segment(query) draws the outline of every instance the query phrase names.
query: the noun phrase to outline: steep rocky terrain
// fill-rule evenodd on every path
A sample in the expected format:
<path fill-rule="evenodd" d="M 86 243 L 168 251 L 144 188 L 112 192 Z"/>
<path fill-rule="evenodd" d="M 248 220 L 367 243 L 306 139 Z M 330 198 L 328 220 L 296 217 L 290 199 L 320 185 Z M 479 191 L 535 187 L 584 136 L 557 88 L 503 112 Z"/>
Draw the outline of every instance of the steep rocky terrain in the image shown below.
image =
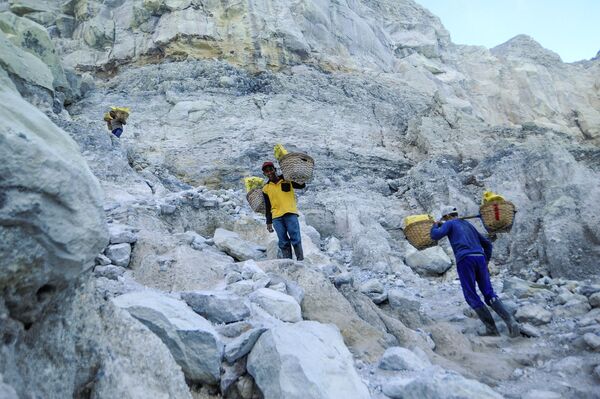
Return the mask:
<path fill-rule="evenodd" d="M 0 397 L 338 398 L 507 397 L 511 398 L 600 397 L 600 290 L 597 259 L 600 253 L 600 58 L 568 64 L 527 36 L 518 36 L 493 49 L 455 45 L 439 20 L 412 0 L 313 1 L 111 0 L 0 0 L 1 157 L 0 174 L 0 334 Z M 465 214 L 475 214 L 485 188 L 504 194 L 519 208 L 514 228 L 495 242 L 492 270 L 495 288 L 521 323 L 523 337 L 478 337 L 479 322 L 463 301 L 448 243 L 418 253 L 397 229 L 408 214 L 432 212 L 452 202 Z M 277 260 L 276 238 L 246 203 L 242 177 L 260 173 L 259 164 L 271 157 L 274 143 L 311 154 L 316 160 L 315 179 L 298 195 L 306 262 Z M 121 139 L 110 136 L 101 117 L 110 105 L 125 105 L 134 109 Z"/>

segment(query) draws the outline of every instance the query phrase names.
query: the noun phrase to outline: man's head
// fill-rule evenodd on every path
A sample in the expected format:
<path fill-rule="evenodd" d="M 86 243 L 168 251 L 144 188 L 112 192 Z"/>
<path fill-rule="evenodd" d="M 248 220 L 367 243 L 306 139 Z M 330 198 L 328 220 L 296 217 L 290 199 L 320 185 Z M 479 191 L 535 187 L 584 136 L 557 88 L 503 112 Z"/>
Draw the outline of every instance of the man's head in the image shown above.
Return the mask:
<path fill-rule="evenodd" d="M 269 178 L 269 180 L 275 180 L 276 178 L 276 171 L 275 167 L 273 163 L 269 161 L 265 162 L 264 162 L 262 166 L 262 170 L 265 176 Z"/>
<path fill-rule="evenodd" d="M 456 207 L 447 205 L 441 208 L 441 216 L 442 220 L 449 220 L 458 217 L 458 212 Z"/>

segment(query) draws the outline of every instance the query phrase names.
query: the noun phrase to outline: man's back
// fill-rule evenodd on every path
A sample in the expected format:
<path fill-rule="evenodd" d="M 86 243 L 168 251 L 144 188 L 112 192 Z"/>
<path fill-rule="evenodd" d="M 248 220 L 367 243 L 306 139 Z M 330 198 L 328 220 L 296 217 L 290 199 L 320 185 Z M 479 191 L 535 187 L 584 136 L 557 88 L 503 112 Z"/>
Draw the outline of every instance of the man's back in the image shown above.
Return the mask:
<path fill-rule="evenodd" d="M 492 244 L 484 237 L 467 221 L 460 219 L 453 219 L 446 222 L 439 227 L 432 227 L 431 234 L 432 239 L 438 240 L 447 235 L 453 250 L 456 260 L 459 261 L 466 256 L 480 254 L 485 255 L 487 261 L 491 256 Z"/>

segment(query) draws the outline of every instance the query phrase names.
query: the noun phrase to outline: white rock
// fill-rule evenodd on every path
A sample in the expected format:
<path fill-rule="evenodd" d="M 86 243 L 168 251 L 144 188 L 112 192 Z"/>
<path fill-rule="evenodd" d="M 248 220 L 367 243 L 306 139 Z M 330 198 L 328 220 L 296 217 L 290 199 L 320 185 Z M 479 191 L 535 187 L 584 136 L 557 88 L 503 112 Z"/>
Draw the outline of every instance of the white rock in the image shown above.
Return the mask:
<path fill-rule="evenodd" d="M 111 244 L 130 243 L 135 243 L 137 240 L 137 235 L 133 231 L 131 227 L 125 225 L 119 224 L 109 224 L 109 228 L 110 242 Z"/>
<path fill-rule="evenodd" d="M 391 347 L 386 350 L 379 363 L 379 368 L 386 370 L 395 370 L 399 371 L 403 370 L 416 371 L 422 370 L 431 365 L 430 363 L 425 361 L 410 350 L 400 347 Z"/>
<path fill-rule="evenodd" d="M 474 398 L 483 399 L 502 399 L 502 395 L 498 394 L 488 386 L 481 383 L 475 380 L 466 379 L 458 374 L 435 369 L 430 372 L 423 373 L 418 377 L 408 382 L 404 379 L 399 381 L 393 379 L 383 384 L 383 393 L 393 399 L 470 399 Z"/>
<path fill-rule="evenodd" d="M 230 323 L 242 320 L 250 316 L 250 310 L 247 305 L 243 302 L 242 298 L 230 292 L 224 291 L 194 291 L 181 293 L 182 299 L 197 313 L 214 323 Z"/>
<path fill-rule="evenodd" d="M 297 301 L 292 297 L 283 293 L 266 288 L 261 288 L 251 294 L 248 299 L 257 304 L 269 314 L 283 321 L 290 322 L 298 322 L 302 320 L 301 309 Z"/>
<path fill-rule="evenodd" d="M 365 399 L 370 398 L 369 392 L 354 369 L 352 356 L 344 344 L 339 330 L 334 326 L 311 321 L 304 321 L 295 324 L 278 326 L 262 334 L 249 355 L 247 363 L 248 372 L 253 376 L 265 399 Z"/>
<path fill-rule="evenodd" d="M 110 265 L 111 264 L 111 260 L 103 254 L 98 254 L 100 255 L 96 256 L 95 261 L 96 264 L 102 266 Z"/>
<path fill-rule="evenodd" d="M 360 289 L 361 293 L 376 293 L 380 294 L 384 292 L 386 290 L 385 289 L 383 285 L 379 280 L 375 279 L 371 279 L 361 284 Z"/>
<path fill-rule="evenodd" d="M 216 384 L 220 377 L 220 369 L 223 347 L 217 333 L 208 321 L 194 312 L 183 302 L 153 291 L 142 291 L 127 294 L 114 298 L 113 302 L 118 306 L 127 310 L 131 315 L 139 320 L 157 335 L 170 350 L 177 363 L 181 366 L 188 380 L 210 384 Z"/>
<path fill-rule="evenodd" d="M 255 290 L 254 286 L 254 282 L 250 280 L 242 280 L 231 284 L 226 287 L 226 290 L 232 292 L 237 295 L 241 297 L 246 296 L 253 292 Z"/>
<path fill-rule="evenodd" d="M 122 244 L 109 245 L 105 251 L 105 255 L 110 259 L 112 263 L 118 266 L 127 267 L 129 263 L 131 255 L 131 245 L 128 243 L 120 243 Z"/>
<path fill-rule="evenodd" d="M 536 304 L 519 307 L 514 317 L 520 322 L 524 323 L 528 322 L 534 325 L 539 325 L 546 324 L 550 322 L 552 318 L 552 313 L 541 306 Z"/>
<path fill-rule="evenodd" d="M 242 334 L 233 340 L 225 346 L 225 350 L 224 355 L 225 359 L 230 363 L 232 363 L 249 353 L 260 336 L 260 335 L 266 331 L 266 328 L 257 328 L 246 332 Z"/>
<path fill-rule="evenodd" d="M 96 266 L 94 270 L 94 275 L 97 277 L 105 277 L 109 279 L 116 280 L 125 273 L 126 269 L 122 267 L 113 265 L 109 265 L 105 266 Z"/>
<path fill-rule="evenodd" d="M 589 298 L 589 304 L 594 308 L 599 308 L 600 306 L 600 292 L 599 292 L 592 294 Z"/>
<path fill-rule="evenodd" d="M 241 239 L 238 234 L 221 228 L 217 228 L 213 238 L 216 246 L 223 251 L 240 261 L 243 261 L 251 259 L 260 259 L 265 257 L 266 248 L 262 246 Z"/>
<path fill-rule="evenodd" d="M 539 390 L 535 389 L 526 393 L 522 398 L 523 399 L 560 399 L 564 396 L 555 392 L 543 390 Z"/>
<path fill-rule="evenodd" d="M 595 351 L 600 351 L 600 338 L 597 334 L 591 333 L 585 333 L 583 337 L 584 340 L 589 347 Z"/>
<path fill-rule="evenodd" d="M 442 248 L 438 246 L 420 251 L 417 250 L 411 246 L 409 246 L 404 261 L 406 264 L 418 273 L 428 275 L 440 275 L 446 272 L 452 266 L 452 262 L 448 255 L 444 252 Z"/>

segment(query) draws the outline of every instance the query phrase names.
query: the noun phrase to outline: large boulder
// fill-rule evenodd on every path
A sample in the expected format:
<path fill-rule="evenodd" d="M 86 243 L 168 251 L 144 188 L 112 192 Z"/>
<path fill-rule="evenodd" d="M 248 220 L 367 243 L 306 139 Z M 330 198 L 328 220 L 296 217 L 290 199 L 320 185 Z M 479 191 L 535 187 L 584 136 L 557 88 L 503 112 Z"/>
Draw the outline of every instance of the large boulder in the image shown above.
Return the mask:
<path fill-rule="evenodd" d="M 249 373 L 253 376 L 265 399 L 326 399 L 344 398 L 363 399 L 370 398 L 369 392 L 354 369 L 352 356 L 344 344 L 339 331 L 335 326 L 309 321 L 304 321 L 296 324 L 276 327 L 262 334 L 249 355 L 247 365 Z"/>
<path fill-rule="evenodd" d="M 187 244 L 184 245 L 163 234 L 148 231 L 141 232 L 132 253 L 130 266 L 133 270 L 134 278 L 139 282 L 150 287 L 166 291 L 190 291 L 211 289 L 225 278 L 225 270 L 233 264 L 233 259 L 217 250 L 211 247 L 199 251 Z"/>
<path fill-rule="evenodd" d="M 53 87 L 65 89 L 70 87 L 66 77 L 58 54 L 50 37 L 45 28 L 32 20 L 9 13 L 0 13 L 0 28 L 10 39 L 13 44 L 40 59 L 51 71 L 53 78 Z"/>
<path fill-rule="evenodd" d="M 87 397 L 106 398 L 173 398 L 192 399 L 182 371 L 167 348 L 155 334 L 125 311 L 106 301 L 98 292 L 93 281 L 88 281 L 76 289 L 67 289 L 56 296 L 48 309 L 26 333 L 17 338 L 12 331 L 13 341 L 4 341 L 0 361 L 4 381 L 17 391 L 18 397 L 61 398 Z M 4 317 L 0 326 L 0 332 L 6 337 L 10 333 L 4 329 L 13 321 Z M 4 398 L 2 388 L 0 382 L 0 397 Z M 4 314 L 0 300 L 0 314 Z"/>
<path fill-rule="evenodd" d="M 220 367 L 223 351 L 223 346 L 213 326 L 205 319 L 191 310 L 184 302 L 153 291 L 140 291 L 122 295 L 112 300 L 116 305 L 129 311 L 132 316 L 139 320 L 158 336 L 169 349 L 177 362 L 182 368 L 188 380 L 214 385 L 218 382 L 220 375 Z"/>
<path fill-rule="evenodd" d="M 339 328 L 347 346 L 351 347 L 354 354 L 374 362 L 383 354 L 386 344 L 386 338 L 385 333 L 361 319 L 349 302 L 319 270 L 293 261 L 278 260 L 257 263 L 267 272 L 272 272 L 298 284 L 305 291 L 301 306 L 303 319 L 335 324 Z"/>
<path fill-rule="evenodd" d="M 36 316 L 52 296 L 75 280 L 78 275 L 93 266 L 95 257 L 108 242 L 108 235 L 102 206 L 103 194 L 97 181 L 90 171 L 75 142 L 36 108 L 21 98 L 5 72 L 0 69 L 0 101 L 3 105 L 0 109 L 0 223 L 0 252 L 3 256 L 0 271 L 0 285 L 3 289 L 3 295 L 11 315 L 27 324 L 36 320 Z"/>
<path fill-rule="evenodd" d="M 265 257 L 266 248 L 242 239 L 237 233 L 220 228 L 217 228 L 213 238 L 216 246 L 220 249 L 239 261 L 243 261 L 251 259 L 260 259 Z"/>
<path fill-rule="evenodd" d="M 257 304 L 269 314 L 285 322 L 297 322 L 302 320 L 301 308 L 297 301 L 292 296 L 267 288 L 261 288 L 249 295 L 250 301 Z"/>
<path fill-rule="evenodd" d="M 197 313 L 214 323 L 230 323 L 239 321 L 250 316 L 250 310 L 241 297 L 230 292 L 224 291 L 193 291 L 191 292 L 185 292 L 181 294 L 182 299 Z"/>
<path fill-rule="evenodd" d="M 406 264 L 419 274 L 428 275 L 440 275 L 446 272 L 453 265 L 451 260 L 441 247 L 437 246 L 420 251 L 411 246 L 407 246 L 407 252 L 404 260 Z"/>

